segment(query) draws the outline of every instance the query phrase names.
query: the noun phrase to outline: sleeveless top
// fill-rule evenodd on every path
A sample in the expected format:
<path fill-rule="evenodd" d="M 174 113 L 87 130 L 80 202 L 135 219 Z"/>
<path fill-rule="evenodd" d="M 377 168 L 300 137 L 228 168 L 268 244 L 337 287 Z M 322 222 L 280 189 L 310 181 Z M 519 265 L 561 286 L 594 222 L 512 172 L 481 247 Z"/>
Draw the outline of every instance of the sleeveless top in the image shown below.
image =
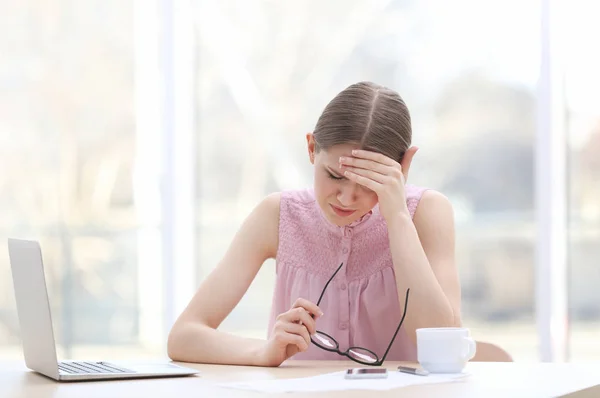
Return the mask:
<path fill-rule="evenodd" d="M 385 352 L 401 319 L 403 309 L 400 305 L 389 244 L 387 225 L 377 206 L 359 220 L 347 226 L 341 227 L 334 225 L 326 219 L 314 196 L 314 190 L 282 191 L 280 204 L 279 241 L 276 259 L 276 280 L 268 329 L 270 337 L 277 315 L 289 310 L 297 298 L 303 298 L 316 303 L 326 283 L 341 263 L 345 263 L 327 288 L 319 306 L 324 315 L 316 320 L 316 329 L 334 337 L 339 344 L 339 350 L 343 352 L 350 347 L 362 347 L 371 350 L 381 358 Z M 407 336 L 403 326 L 397 336 L 385 360 L 416 361 L 416 347 Z M 292 359 L 331 360 L 347 360 L 348 358 L 310 344 L 307 351 L 296 354 Z M 407 184 L 405 188 L 408 208 L 412 218 L 425 188 Z M 409 299 L 408 309 L 417 307 Z M 405 292 L 401 292 L 403 303 Z"/>

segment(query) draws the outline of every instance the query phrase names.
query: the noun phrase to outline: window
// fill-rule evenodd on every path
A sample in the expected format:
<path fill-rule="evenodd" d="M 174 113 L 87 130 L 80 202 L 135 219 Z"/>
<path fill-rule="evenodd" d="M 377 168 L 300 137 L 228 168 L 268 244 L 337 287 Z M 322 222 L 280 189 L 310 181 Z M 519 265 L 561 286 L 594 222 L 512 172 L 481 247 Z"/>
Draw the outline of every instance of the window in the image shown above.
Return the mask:
<path fill-rule="evenodd" d="M 29 238 L 39 240 L 42 246 L 56 338 L 61 357 L 105 352 L 106 346 L 115 347 L 115 356 L 139 351 L 139 344 L 152 329 L 143 319 L 148 310 L 145 289 L 154 289 L 147 274 L 155 271 L 149 263 L 142 263 L 148 251 L 147 229 L 160 226 L 145 215 L 135 192 L 136 179 L 144 179 L 144 169 L 135 174 L 137 146 L 144 135 L 136 135 L 136 118 L 134 102 L 134 65 L 133 2 L 111 1 L 37 3 L 25 0 L 5 9 L 0 18 L 0 50 L 5 61 L 0 66 L 0 156 L 2 163 L 0 178 L 0 234 L 4 243 L 0 246 L 0 353 L 20 358 L 20 335 L 5 237 Z M 162 325 L 160 306 L 149 309 L 158 325 Z"/>
<path fill-rule="evenodd" d="M 598 107 L 600 103 L 600 81 L 597 71 L 600 66 L 600 58 L 593 52 L 589 50 L 593 44 L 593 40 L 600 32 L 597 23 L 592 23 L 592 17 L 600 11 L 596 4 L 581 1 L 573 2 L 564 16 L 565 54 L 565 88 L 569 159 L 567 174 L 569 193 L 568 241 L 569 245 L 569 307 L 570 329 L 569 351 L 571 359 L 580 361 L 596 359 L 600 354 L 600 348 L 597 343 L 597 337 L 600 330 L 600 305 L 597 298 L 597 287 L 600 283 L 600 272 L 597 265 L 600 255 L 598 241 L 600 237 L 600 163 L 598 159 L 600 152 L 600 111 Z"/>

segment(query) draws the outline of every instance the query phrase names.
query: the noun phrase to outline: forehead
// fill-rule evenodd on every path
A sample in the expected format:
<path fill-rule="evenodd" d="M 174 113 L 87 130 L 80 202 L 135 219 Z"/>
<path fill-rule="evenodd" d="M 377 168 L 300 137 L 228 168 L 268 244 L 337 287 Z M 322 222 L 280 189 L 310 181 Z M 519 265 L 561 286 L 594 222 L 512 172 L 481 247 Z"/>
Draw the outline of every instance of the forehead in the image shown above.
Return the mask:
<path fill-rule="evenodd" d="M 319 157 L 324 161 L 330 163 L 338 163 L 339 157 L 344 156 L 352 156 L 352 150 L 356 149 L 360 149 L 360 146 L 356 144 L 340 144 L 332 147 L 326 150 L 319 151 Z"/>

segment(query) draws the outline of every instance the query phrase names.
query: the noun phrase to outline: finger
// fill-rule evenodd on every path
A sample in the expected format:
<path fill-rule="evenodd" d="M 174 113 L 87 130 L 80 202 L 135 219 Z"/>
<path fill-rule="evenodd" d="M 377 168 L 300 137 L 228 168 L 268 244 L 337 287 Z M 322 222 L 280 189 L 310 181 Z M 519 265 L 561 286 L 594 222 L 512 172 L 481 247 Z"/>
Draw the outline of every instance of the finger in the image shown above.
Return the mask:
<path fill-rule="evenodd" d="M 301 316 L 300 323 L 305 326 L 309 333 L 312 335 L 316 333 L 316 323 L 315 319 L 311 317 L 308 313 L 309 312 L 304 312 Z"/>
<path fill-rule="evenodd" d="M 348 179 L 357 183 L 377 193 L 381 189 L 382 184 L 369 178 L 359 175 L 351 171 L 345 170 L 344 174 Z"/>
<path fill-rule="evenodd" d="M 302 352 L 306 351 L 308 349 L 309 345 L 301 336 L 297 335 L 291 335 L 290 333 L 291 340 L 290 338 L 291 342 L 290 344 L 296 345 L 297 348 L 298 346 L 299 351 Z"/>
<path fill-rule="evenodd" d="M 401 165 L 402 171 L 404 175 L 405 181 L 406 181 L 408 177 L 408 173 L 413 159 L 415 155 L 419 148 L 417 147 L 410 147 L 405 153 L 401 162 Z"/>
<path fill-rule="evenodd" d="M 304 310 L 300 313 L 300 317 L 298 321 L 299 323 L 303 325 L 307 328 L 311 335 L 315 333 L 316 333 L 316 323 L 315 319 L 311 317 L 309 313 Z"/>
<path fill-rule="evenodd" d="M 397 162 L 390 158 L 380 153 L 364 150 L 352 150 L 352 154 L 354 157 L 366 159 L 378 162 L 379 163 L 390 166 L 394 166 Z"/>
<path fill-rule="evenodd" d="M 316 325 L 315 321 L 304 308 L 300 307 L 292 309 L 285 313 L 283 320 L 286 322 L 300 323 L 305 326 L 309 330 L 310 334 L 314 334 L 316 331 Z"/>
<path fill-rule="evenodd" d="M 394 168 L 400 165 L 396 163 L 394 166 L 390 166 L 371 160 L 364 159 L 352 157 L 340 157 L 339 163 L 343 167 L 351 166 L 353 167 L 365 169 L 372 170 L 380 174 L 385 175 L 389 174 Z"/>
<path fill-rule="evenodd" d="M 287 323 L 283 325 L 283 330 L 288 333 L 298 335 L 302 337 L 307 344 L 310 344 L 311 340 L 310 339 L 310 335 L 308 330 L 305 326 L 295 323 Z"/>
<path fill-rule="evenodd" d="M 282 330 L 276 336 L 276 340 L 279 344 L 287 346 L 288 345 L 295 345 L 299 351 L 306 351 L 309 345 L 302 336 L 293 333 L 289 333 Z"/>
<path fill-rule="evenodd" d="M 323 312 L 321 310 L 317 305 L 313 303 L 308 300 L 302 298 L 298 298 L 295 302 L 292 308 L 302 307 L 303 308 L 310 313 L 315 315 L 316 316 L 323 316 Z"/>
<path fill-rule="evenodd" d="M 387 184 L 392 177 L 385 175 L 369 170 L 360 168 L 350 167 L 345 167 L 345 170 L 349 171 L 357 175 L 365 177 L 377 182 L 381 184 Z"/>

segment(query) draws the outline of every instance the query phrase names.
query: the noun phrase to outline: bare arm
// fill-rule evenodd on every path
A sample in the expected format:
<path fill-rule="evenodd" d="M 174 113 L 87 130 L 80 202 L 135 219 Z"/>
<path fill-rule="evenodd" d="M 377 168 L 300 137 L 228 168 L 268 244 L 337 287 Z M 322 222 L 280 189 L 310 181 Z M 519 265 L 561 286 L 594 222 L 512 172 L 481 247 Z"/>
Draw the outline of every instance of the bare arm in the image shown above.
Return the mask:
<path fill-rule="evenodd" d="M 405 181 L 413 158 L 418 148 L 412 147 L 406 151 L 401 164 L 383 154 L 362 150 L 353 150 L 352 157 L 340 157 L 340 163 L 345 170 L 343 174 L 353 181 L 377 193 L 381 213 L 387 223 L 391 254 L 396 277 L 396 282 L 401 308 L 404 304 L 406 290 L 410 289 L 405 325 L 409 338 L 416 343 L 416 329 L 428 327 L 460 326 L 460 286 L 455 261 L 455 239 L 453 209 L 447 198 L 436 191 L 425 191 L 412 221 L 407 205 L 405 191 Z"/>
<path fill-rule="evenodd" d="M 269 258 L 274 258 L 277 253 L 280 198 L 280 194 L 272 194 L 263 200 L 246 219 L 237 233 L 223 259 L 203 282 L 189 304 L 179 317 L 172 328 L 168 338 L 168 356 L 175 361 L 246 365 L 261 365 L 258 354 L 265 344 L 264 340 L 244 338 L 216 330 L 218 327 L 240 301 L 263 264 Z"/>
<path fill-rule="evenodd" d="M 416 342 L 416 328 L 460 326 L 460 285 L 455 260 L 455 239 L 453 209 L 447 198 L 436 191 L 426 191 L 423 195 L 413 221 L 408 213 L 403 213 L 388 225 L 391 252 L 395 270 L 398 277 L 396 282 L 400 301 L 403 307 L 406 289 L 410 287 L 410 293 L 405 324 L 409 337 Z"/>

